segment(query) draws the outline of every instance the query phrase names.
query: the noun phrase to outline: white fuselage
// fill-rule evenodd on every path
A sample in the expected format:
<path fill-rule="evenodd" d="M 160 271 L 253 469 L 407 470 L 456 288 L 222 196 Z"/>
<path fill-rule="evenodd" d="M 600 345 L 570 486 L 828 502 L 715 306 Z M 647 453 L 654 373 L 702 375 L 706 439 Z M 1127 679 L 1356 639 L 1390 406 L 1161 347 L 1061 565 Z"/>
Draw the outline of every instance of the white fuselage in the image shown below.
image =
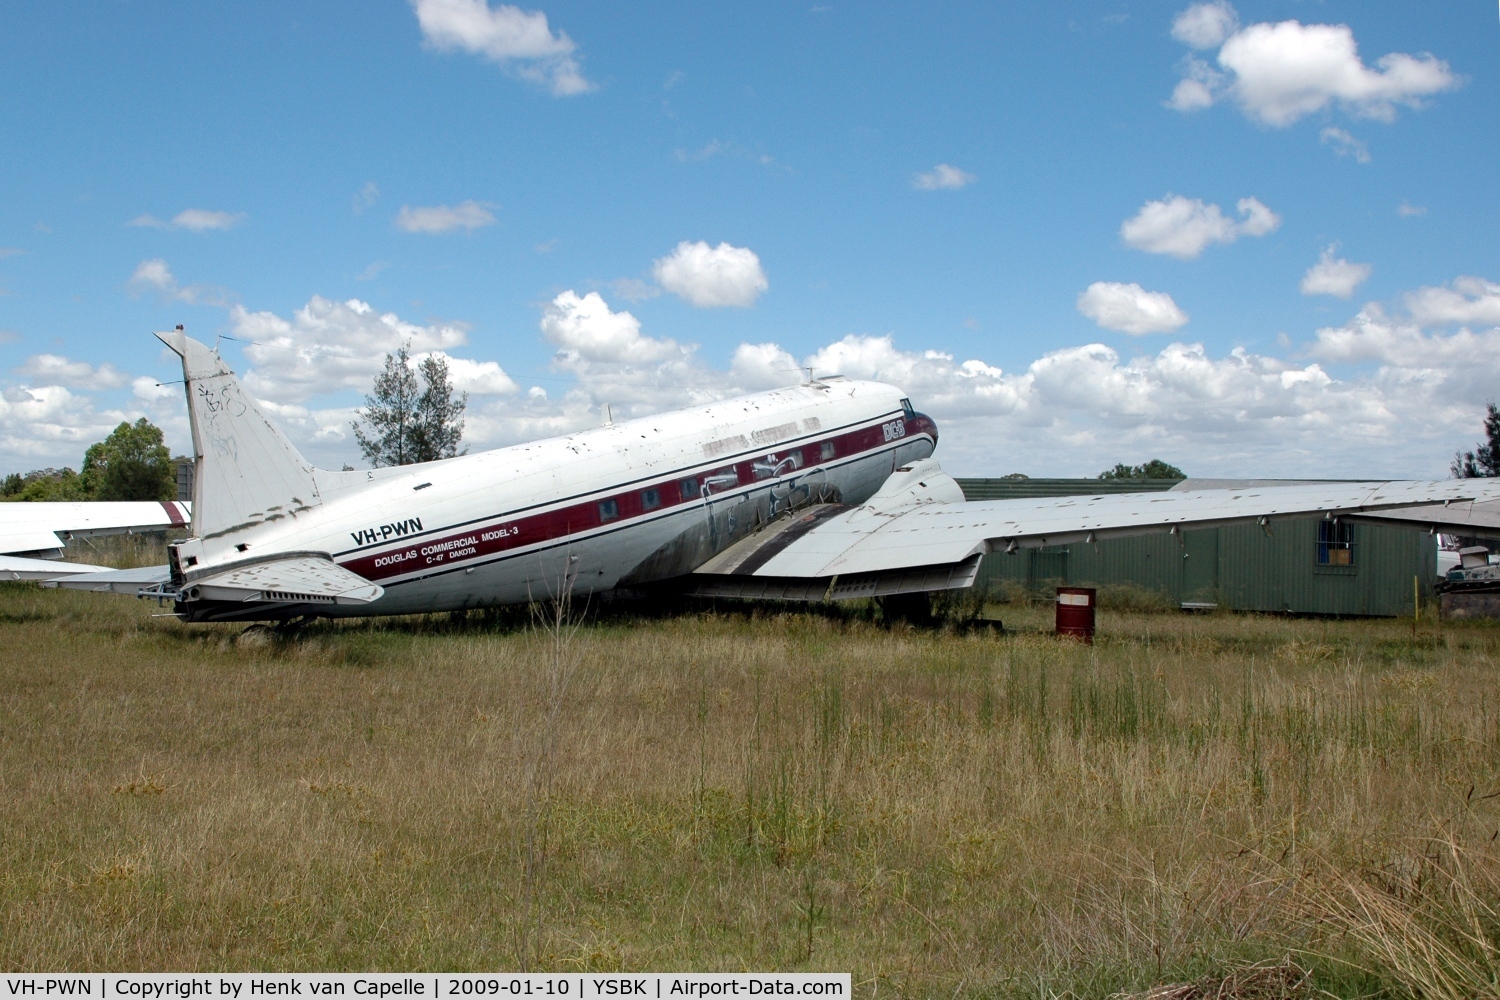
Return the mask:
<path fill-rule="evenodd" d="M 937 435 L 931 420 L 914 412 L 896 387 L 874 382 L 832 379 L 666 413 L 578 433 L 423 465 L 345 473 L 316 472 L 320 502 L 277 519 L 181 543 L 173 555 L 178 572 L 190 564 L 194 574 L 287 553 L 321 553 L 385 589 L 382 597 L 368 604 L 271 607 L 209 601 L 179 603 L 179 610 L 193 620 L 270 618 L 292 614 L 379 615 L 463 609 L 544 599 L 564 589 L 584 595 L 682 577 L 780 511 L 822 499 L 858 504 L 876 492 L 896 467 L 932 455 Z"/>

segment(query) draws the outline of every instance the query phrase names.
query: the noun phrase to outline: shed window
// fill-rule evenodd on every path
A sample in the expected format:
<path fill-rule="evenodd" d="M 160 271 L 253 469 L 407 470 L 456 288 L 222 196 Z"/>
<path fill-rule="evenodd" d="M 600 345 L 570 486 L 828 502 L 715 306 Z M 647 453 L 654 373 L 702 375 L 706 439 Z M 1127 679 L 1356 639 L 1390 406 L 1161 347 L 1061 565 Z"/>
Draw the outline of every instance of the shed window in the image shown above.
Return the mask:
<path fill-rule="evenodd" d="M 1354 566 L 1354 554 L 1353 525 L 1337 520 L 1323 520 L 1318 522 L 1317 557 L 1317 564 L 1329 566 Z"/>
<path fill-rule="evenodd" d="M 643 511 L 649 511 L 658 508 L 661 503 L 659 491 L 655 488 L 650 488 L 642 491 L 641 495 L 642 507 Z"/>
<path fill-rule="evenodd" d="M 619 517 L 619 509 L 618 502 L 613 499 L 609 499 L 599 502 L 598 507 L 599 516 L 601 523 L 610 521 Z"/>

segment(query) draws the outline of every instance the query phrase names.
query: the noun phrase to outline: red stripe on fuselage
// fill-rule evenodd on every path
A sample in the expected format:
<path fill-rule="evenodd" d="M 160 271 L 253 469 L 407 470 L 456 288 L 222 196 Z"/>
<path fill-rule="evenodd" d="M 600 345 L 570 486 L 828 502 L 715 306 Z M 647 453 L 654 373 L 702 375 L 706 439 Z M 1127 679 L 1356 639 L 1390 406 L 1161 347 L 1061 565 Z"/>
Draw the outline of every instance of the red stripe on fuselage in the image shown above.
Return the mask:
<path fill-rule="evenodd" d="M 636 484 L 626 491 L 594 494 L 589 500 L 512 519 L 487 519 L 487 523 L 407 543 L 402 546 L 340 562 L 342 566 L 372 581 L 424 571 L 440 570 L 452 564 L 551 541 L 603 527 L 615 528 L 644 516 L 703 501 L 701 496 L 683 496 L 680 486 L 688 478 L 702 482 L 716 476 L 735 476 L 734 484 L 719 487 L 714 496 L 761 482 L 768 483 L 775 477 L 756 478 L 754 466 L 764 458 L 752 458 L 697 472 L 683 471 L 664 479 Z M 765 454 L 783 460 L 801 451 L 803 460 L 797 471 L 806 474 L 825 464 L 838 464 L 869 455 L 902 441 L 922 436 L 914 429 L 909 433 L 904 429 L 913 422 L 898 418 L 790 448 L 771 449 Z M 647 510 L 643 505 L 643 493 L 657 490 L 659 504 Z M 600 507 L 613 500 L 617 515 L 603 520 Z M 821 452 L 825 443 L 833 443 L 834 455 L 824 459 Z M 891 437 L 897 422 L 902 423 L 902 433 Z"/>
<path fill-rule="evenodd" d="M 181 512 L 179 505 L 175 502 L 161 501 L 161 505 L 164 509 L 173 527 L 180 527 L 185 525 L 186 521 Z"/>

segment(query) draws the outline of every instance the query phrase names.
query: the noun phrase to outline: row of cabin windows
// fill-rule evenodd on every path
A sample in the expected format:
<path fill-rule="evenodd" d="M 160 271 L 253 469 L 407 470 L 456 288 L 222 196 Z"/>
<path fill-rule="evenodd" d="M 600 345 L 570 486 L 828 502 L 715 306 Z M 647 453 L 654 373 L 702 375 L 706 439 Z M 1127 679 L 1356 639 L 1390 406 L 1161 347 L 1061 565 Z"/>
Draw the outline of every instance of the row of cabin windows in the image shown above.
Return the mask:
<path fill-rule="evenodd" d="M 752 475 L 757 480 L 771 478 L 801 468 L 812 460 L 814 446 L 771 454 L 752 463 Z M 705 489 L 721 489 L 739 482 L 739 474 L 734 466 L 728 466 L 706 476 L 702 481 L 697 477 L 690 477 L 676 482 L 680 501 L 684 502 L 702 497 Z M 641 512 L 649 512 L 662 506 L 662 490 L 657 486 L 640 491 Z M 602 524 L 616 519 L 621 515 L 618 499 L 608 499 L 598 502 L 599 519 Z M 816 446 L 816 458 L 813 463 L 827 461 L 836 457 L 837 450 L 833 441 L 825 441 Z"/>

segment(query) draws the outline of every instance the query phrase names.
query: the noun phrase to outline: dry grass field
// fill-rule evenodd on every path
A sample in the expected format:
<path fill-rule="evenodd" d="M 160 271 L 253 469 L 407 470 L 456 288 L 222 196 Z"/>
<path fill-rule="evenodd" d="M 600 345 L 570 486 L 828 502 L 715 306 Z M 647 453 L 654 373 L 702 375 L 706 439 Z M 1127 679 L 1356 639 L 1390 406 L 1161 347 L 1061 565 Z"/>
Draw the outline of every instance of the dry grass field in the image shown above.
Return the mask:
<path fill-rule="evenodd" d="M 1497 992 L 1500 799 L 1500 627 L 1396 621 L 1319 621 L 1224 615 L 1104 611 L 1093 648 L 1046 635 L 1048 606 L 998 606 L 1011 634 L 915 631 L 819 614 L 720 613 L 565 624 L 472 616 L 313 626 L 288 643 L 226 627 L 182 626 L 145 601 L 0 585 L 0 966 L 9 969 L 823 969 L 852 971 L 861 995 L 1098 997 L 1238 974 L 1242 995 L 1475 996 Z M 1300 986 L 1246 968 L 1291 961 L 1313 975 Z"/>

